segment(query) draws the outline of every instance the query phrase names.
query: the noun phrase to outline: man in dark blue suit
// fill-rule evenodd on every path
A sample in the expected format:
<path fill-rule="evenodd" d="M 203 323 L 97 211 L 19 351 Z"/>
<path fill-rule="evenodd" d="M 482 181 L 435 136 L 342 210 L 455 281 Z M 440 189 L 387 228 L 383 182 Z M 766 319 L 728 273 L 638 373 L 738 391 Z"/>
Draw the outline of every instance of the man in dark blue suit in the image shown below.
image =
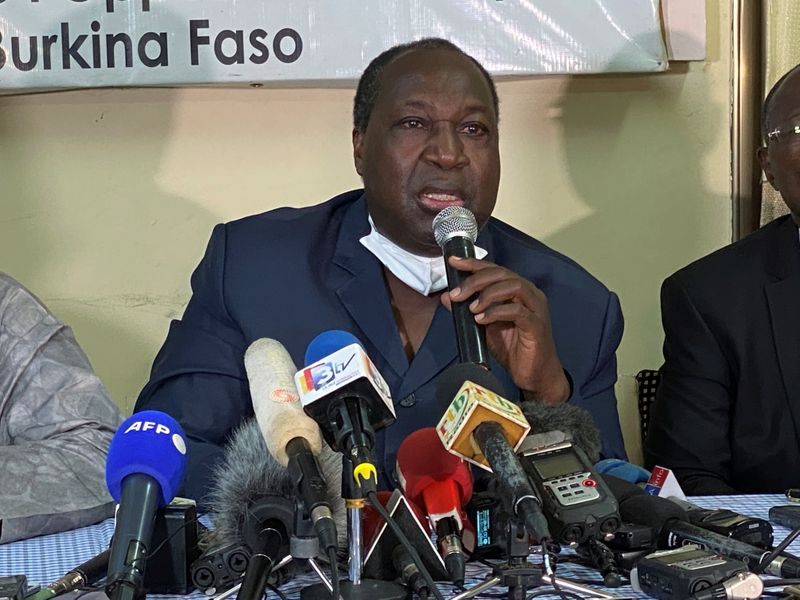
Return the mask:
<path fill-rule="evenodd" d="M 409 432 L 436 424 L 446 406 L 435 398 L 435 377 L 456 360 L 457 350 L 449 304 L 479 294 L 471 307 L 477 322 L 486 325 L 492 370 L 505 386 L 508 398 L 555 404 L 568 401 L 589 410 L 601 431 L 604 457 L 625 457 L 614 393 L 616 377 L 615 353 L 623 331 L 618 298 L 573 261 L 490 216 L 495 206 L 500 174 L 497 96 L 493 81 L 479 63 L 445 40 L 425 40 L 387 50 L 369 64 L 359 83 L 354 104 L 353 148 L 355 165 L 365 189 L 345 193 L 319 205 L 301 209 L 279 209 L 215 227 L 204 258 L 192 277 L 193 294 L 182 320 L 174 321 L 135 408 L 166 410 L 183 424 L 189 439 L 189 464 L 184 494 L 202 500 L 209 486 L 209 474 L 232 430 L 253 412 L 243 362 L 246 347 L 261 336 L 283 342 L 299 367 L 308 342 L 323 330 L 342 329 L 356 334 L 390 386 L 397 410 L 397 421 L 378 435 L 376 452 L 385 485 L 391 480 L 397 447 Z M 435 214 L 449 205 L 465 206 L 474 213 L 481 229 L 477 244 L 484 259 L 458 260 L 453 265 L 471 274 L 460 290 L 445 291 L 443 260 L 430 228 Z"/>

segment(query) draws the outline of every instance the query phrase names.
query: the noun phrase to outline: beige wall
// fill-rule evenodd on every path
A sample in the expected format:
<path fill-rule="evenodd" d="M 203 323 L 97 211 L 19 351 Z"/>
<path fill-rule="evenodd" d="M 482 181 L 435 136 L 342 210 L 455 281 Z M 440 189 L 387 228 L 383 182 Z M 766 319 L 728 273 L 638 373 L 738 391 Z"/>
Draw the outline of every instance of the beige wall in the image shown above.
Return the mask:
<path fill-rule="evenodd" d="M 0 98 L 0 179 L 3 185 L 0 218 L 0 267 L 30 287 L 63 319 L 70 323 L 115 400 L 129 412 L 171 320 L 179 315 L 188 297 L 188 281 L 215 223 L 279 206 L 312 204 L 359 184 L 350 157 L 350 115 L 352 90 L 183 89 L 179 90 L 100 90 Z M 500 83 L 503 173 L 497 214 L 579 261 L 620 295 L 627 329 L 619 352 L 620 404 L 632 456 L 639 456 L 632 376 L 640 369 L 661 364 L 658 285 L 671 271 L 730 240 L 728 101 L 730 16 L 727 2 L 708 2 L 708 61 L 676 66 L 667 74 L 573 78 L 542 78 Z"/>

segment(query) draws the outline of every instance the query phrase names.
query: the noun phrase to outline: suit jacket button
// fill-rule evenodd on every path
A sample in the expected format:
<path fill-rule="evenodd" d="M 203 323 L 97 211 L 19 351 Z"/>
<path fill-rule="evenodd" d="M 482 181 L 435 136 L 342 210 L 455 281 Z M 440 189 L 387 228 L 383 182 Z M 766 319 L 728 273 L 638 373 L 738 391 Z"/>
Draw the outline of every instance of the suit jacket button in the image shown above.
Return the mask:
<path fill-rule="evenodd" d="M 399 405 L 406 408 L 413 407 L 416 403 L 416 397 L 414 393 L 413 393 L 399 400 Z"/>

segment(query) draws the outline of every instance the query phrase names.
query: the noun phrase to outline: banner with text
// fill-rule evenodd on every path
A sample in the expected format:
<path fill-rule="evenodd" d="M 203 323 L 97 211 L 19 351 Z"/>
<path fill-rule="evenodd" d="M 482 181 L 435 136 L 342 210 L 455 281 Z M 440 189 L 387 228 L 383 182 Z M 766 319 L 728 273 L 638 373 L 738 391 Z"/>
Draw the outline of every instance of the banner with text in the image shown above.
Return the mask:
<path fill-rule="evenodd" d="M 270 82 L 323 85 L 340 80 L 354 81 L 371 59 L 389 46 L 425 37 L 442 37 L 452 41 L 479 60 L 495 75 L 521 75 L 665 70 L 667 63 L 657 0 L 415 0 L 404 2 L 393 0 L 237 0 L 0 0 L 0 90 L 6 93 L 19 90 L 115 86 L 243 84 L 258 85 Z"/>

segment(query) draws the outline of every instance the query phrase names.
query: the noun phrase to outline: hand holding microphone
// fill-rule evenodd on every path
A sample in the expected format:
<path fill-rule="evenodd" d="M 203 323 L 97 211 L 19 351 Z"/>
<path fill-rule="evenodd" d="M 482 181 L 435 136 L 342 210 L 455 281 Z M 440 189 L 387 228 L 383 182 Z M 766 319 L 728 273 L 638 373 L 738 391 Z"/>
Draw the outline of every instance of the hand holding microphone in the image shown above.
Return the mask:
<path fill-rule="evenodd" d="M 471 212 L 467 208 L 452 206 L 441 211 L 433 221 L 434 236 L 444 252 L 450 291 L 442 295 L 442 303 L 453 312 L 457 335 L 460 361 L 486 365 L 488 361 L 485 345 L 498 362 L 508 371 L 516 385 L 525 393 L 527 399 L 535 399 L 551 404 L 565 401 L 569 397 L 570 387 L 555 348 L 546 296 L 534 284 L 508 269 L 474 257 L 474 242 L 477 236 L 477 224 Z"/>

